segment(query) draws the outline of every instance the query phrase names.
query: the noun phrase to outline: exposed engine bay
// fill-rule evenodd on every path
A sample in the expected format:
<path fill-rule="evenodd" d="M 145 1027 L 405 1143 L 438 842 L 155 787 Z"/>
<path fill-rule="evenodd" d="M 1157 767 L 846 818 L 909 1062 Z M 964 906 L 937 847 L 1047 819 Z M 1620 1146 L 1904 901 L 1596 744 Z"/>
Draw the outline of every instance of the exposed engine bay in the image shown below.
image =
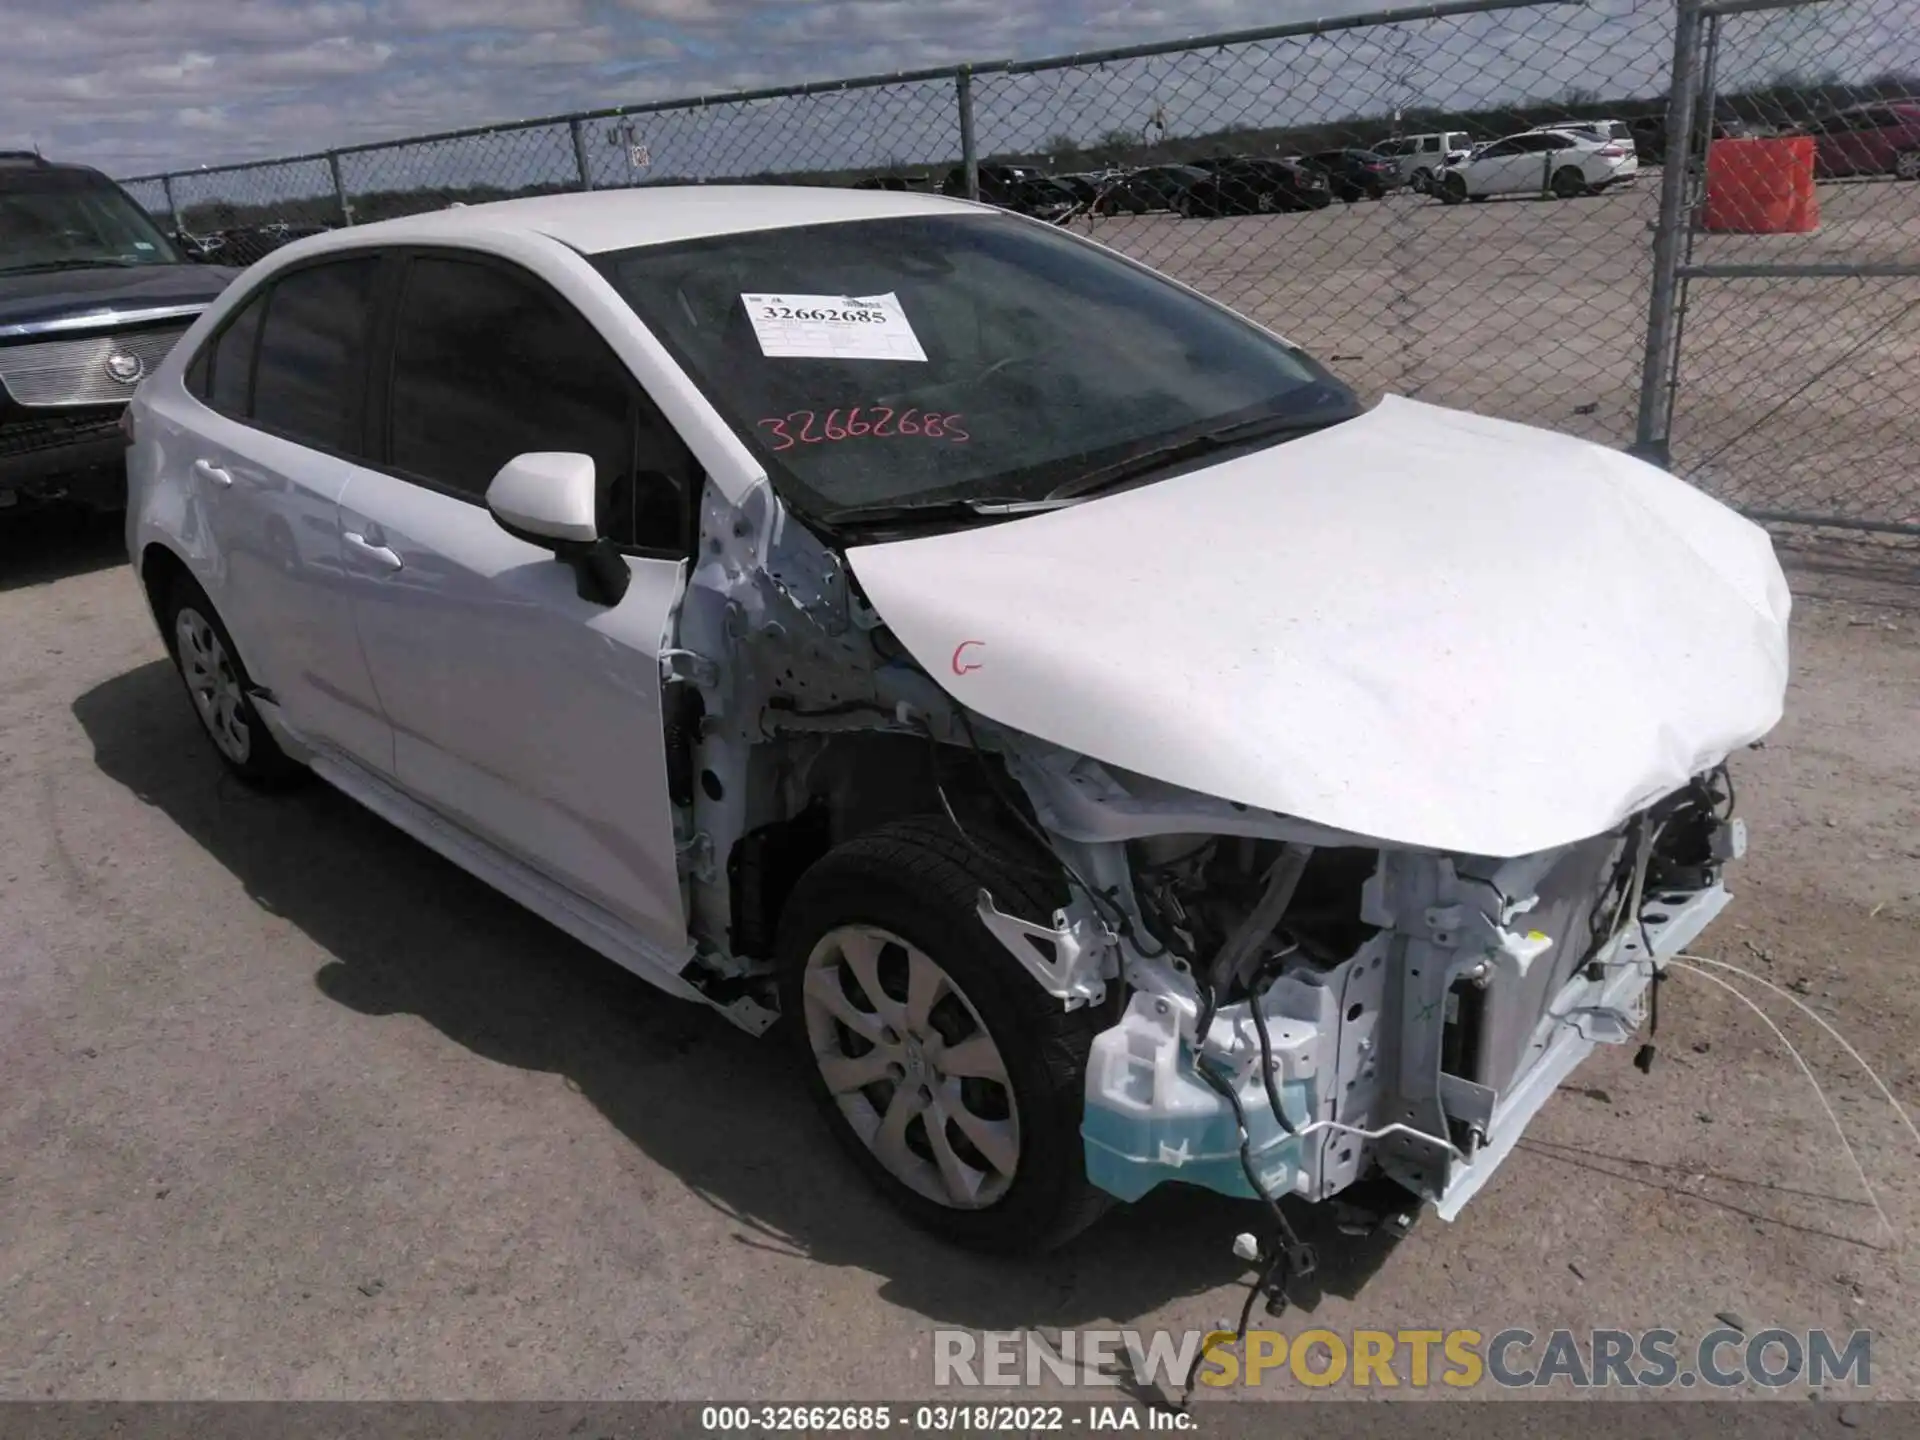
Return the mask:
<path fill-rule="evenodd" d="M 1030 914 L 983 886 L 977 900 L 980 923 L 1056 1004 L 1110 1016 L 1088 1056 L 1082 1133 L 1089 1179 L 1122 1200 L 1174 1179 L 1241 1196 L 1325 1201 L 1368 1177 L 1385 1176 L 1450 1219 L 1485 1182 L 1550 1093 L 1596 1044 L 1631 1040 L 1657 993 L 1661 960 L 1686 946 L 1728 901 L 1720 870 L 1745 848 L 1723 764 L 1635 811 L 1607 833 L 1504 859 L 1392 845 L 1121 770 L 991 720 L 955 700 L 892 633 L 834 552 L 789 522 L 763 487 L 734 512 L 710 492 L 701 554 L 664 667 L 678 847 L 696 953 L 683 977 L 748 1030 L 764 1030 L 776 1017 L 770 963 L 783 900 L 801 872 L 835 845 L 897 815 L 944 814 L 969 846 L 1008 849 L 1057 876 L 1063 901 L 1052 914 Z M 1285 1270 L 1287 1241 L 1268 1264 Z"/>

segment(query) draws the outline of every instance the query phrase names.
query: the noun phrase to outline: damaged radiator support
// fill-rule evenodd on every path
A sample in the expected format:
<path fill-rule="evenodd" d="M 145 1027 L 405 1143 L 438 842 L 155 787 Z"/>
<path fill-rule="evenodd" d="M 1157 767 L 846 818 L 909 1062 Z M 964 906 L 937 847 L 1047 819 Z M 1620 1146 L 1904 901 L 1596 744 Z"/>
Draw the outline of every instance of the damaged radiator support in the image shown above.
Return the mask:
<path fill-rule="evenodd" d="M 1089 1065 L 1083 1133 L 1090 1176 L 1110 1192 L 1131 1200 L 1169 1178 L 1252 1198 L 1264 1192 L 1324 1201 L 1371 1174 L 1389 1177 L 1451 1218 L 1500 1163 L 1546 1098 L 1596 1044 L 1627 1042 L 1640 1026 L 1646 993 L 1663 961 L 1688 944 L 1728 901 L 1715 863 L 1686 886 L 1655 886 L 1646 877 L 1657 825 L 1642 821 L 1597 839 L 1507 861 L 1383 849 L 1360 895 L 1361 916 L 1374 933 L 1338 964 L 1273 946 L 1317 846 L 1290 839 L 1267 869 L 1259 898 L 1215 953 L 1206 975 L 1221 1003 L 1212 1008 L 1176 959 L 1129 954 L 1124 971 L 1133 992 L 1120 1022 L 1095 1038 Z M 1715 860 L 1739 854 L 1738 831 L 1713 818 Z M 1244 1118 L 1256 1184 L 1241 1172 L 1238 1111 Z M 1248 996 L 1248 980 L 1276 960 L 1280 971 Z M 1617 903 L 1607 885 L 1624 860 L 1626 877 Z M 1589 918 L 1598 906 L 1613 923 L 1600 935 Z M 1217 1093 L 1210 1076 L 1231 1087 L 1235 1104 Z M 1269 1037 L 1264 1045 L 1252 1011 L 1257 1003 Z M 1267 1080 L 1280 1098 L 1280 1115 L 1268 1101 Z"/>

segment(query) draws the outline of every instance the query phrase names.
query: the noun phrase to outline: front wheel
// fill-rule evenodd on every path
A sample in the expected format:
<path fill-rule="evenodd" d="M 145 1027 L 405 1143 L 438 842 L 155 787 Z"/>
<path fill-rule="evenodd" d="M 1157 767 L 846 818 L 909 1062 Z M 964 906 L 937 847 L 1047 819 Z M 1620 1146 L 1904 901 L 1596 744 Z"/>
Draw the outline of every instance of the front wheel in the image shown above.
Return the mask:
<path fill-rule="evenodd" d="M 1920 150 L 1911 150 L 1900 154 L 1895 157 L 1893 172 L 1898 179 L 1910 181 L 1920 180 Z"/>
<path fill-rule="evenodd" d="M 896 822 L 834 848 L 801 877 L 782 914 L 780 944 L 782 1008 L 795 1034 L 813 1095 L 836 1136 L 875 1185 L 915 1224 L 966 1247 L 999 1252 L 1032 1252 L 1057 1246 L 1092 1222 L 1107 1203 L 1086 1178 L 1080 1134 L 1086 1061 L 1092 1038 L 1112 1017 L 1087 1007 L 1068 1012 L 1030 977 L 978 920 L 977 896 L 984 887 L 1002 910 L 1044 923 L 1066 899 L 1064 888 L 1011 858 L 991 859 L 973 849 L 943 816 Z"/>
<path fill-rule="evenodd" d="M 1439 187 L 1439 194 L 1442 201 L 1450 205 L 1456 205 L 1463 202 L 1469 198 L 1467 182 L 1463 176 L 1455 174 L 1445 176 Z"/>
<path fill-rule="evenodd" d="M 1417 192 L 1424 193 L 1432 193 L 1435 187 L 1435 176 L 1431 170 L 1422 167 L 1415 170 L 1410 179 L 1410 187 Z"/>

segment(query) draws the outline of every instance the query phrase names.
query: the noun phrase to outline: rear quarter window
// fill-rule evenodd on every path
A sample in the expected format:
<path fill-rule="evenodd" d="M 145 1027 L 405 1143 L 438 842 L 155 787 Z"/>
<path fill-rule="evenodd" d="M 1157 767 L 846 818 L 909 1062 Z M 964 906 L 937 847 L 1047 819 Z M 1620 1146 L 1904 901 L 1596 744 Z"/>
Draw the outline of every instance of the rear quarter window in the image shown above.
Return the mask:
<path fill-rule="evenodd" d="M 379 262 L 374 257 L 358 257 L 294 270 L 274 282 L 261 329 L 254 366 L 251 416 L 257 425 L 300 443 L 339 455 L 360 451 L 359 414 L 374 275 Z"/>

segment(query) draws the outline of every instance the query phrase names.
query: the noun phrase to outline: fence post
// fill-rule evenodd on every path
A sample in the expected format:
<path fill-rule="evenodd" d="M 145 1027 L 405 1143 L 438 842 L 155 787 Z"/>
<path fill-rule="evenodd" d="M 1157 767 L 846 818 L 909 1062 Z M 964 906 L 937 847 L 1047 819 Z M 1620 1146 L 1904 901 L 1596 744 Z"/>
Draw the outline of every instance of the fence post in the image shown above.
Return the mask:
<path fill-rule="evenodd" d="M 587 150 L 583 123 L 580 118 L 574 117 L 568 121 L 580 190 L 594 189 Z"/>
<path fill-rule="evenodd" d="M 966 198 L 977 201 L 979 197 L 978 157 L 976 151 L 971 66 L 962 66 L 956 76 L 956 89 L 961 145 L 961 157 Z"/>
<path fill-rule="evenodd" d="M 354 225 L 353 210 L 343 180 L 340 158 L 338 152 L 328 151 L 326 157 L 339 210 L 341 223 L 346 226 Z"/>
<path fill-rule="evenodd" d="M 1631 453 L 1664 466 L 1671 463 L 1670 439 L 1674 368 L 1679 362 L 1676 340 L 1681 253 L 1690 220 L 1688 200 L 1700 74 L 1701 0 L 1678 0 L 1658 216 L 1653 243 L 1650 296 L 1635 440 Z"/>
<path fill-rule="evenodd" d="M 173 187 L 173 175 L 163 173 L 161 180 L 164 195 L 173 226 L 173 232 L 176 237 L 185 233 L 183 221 Z"/>

